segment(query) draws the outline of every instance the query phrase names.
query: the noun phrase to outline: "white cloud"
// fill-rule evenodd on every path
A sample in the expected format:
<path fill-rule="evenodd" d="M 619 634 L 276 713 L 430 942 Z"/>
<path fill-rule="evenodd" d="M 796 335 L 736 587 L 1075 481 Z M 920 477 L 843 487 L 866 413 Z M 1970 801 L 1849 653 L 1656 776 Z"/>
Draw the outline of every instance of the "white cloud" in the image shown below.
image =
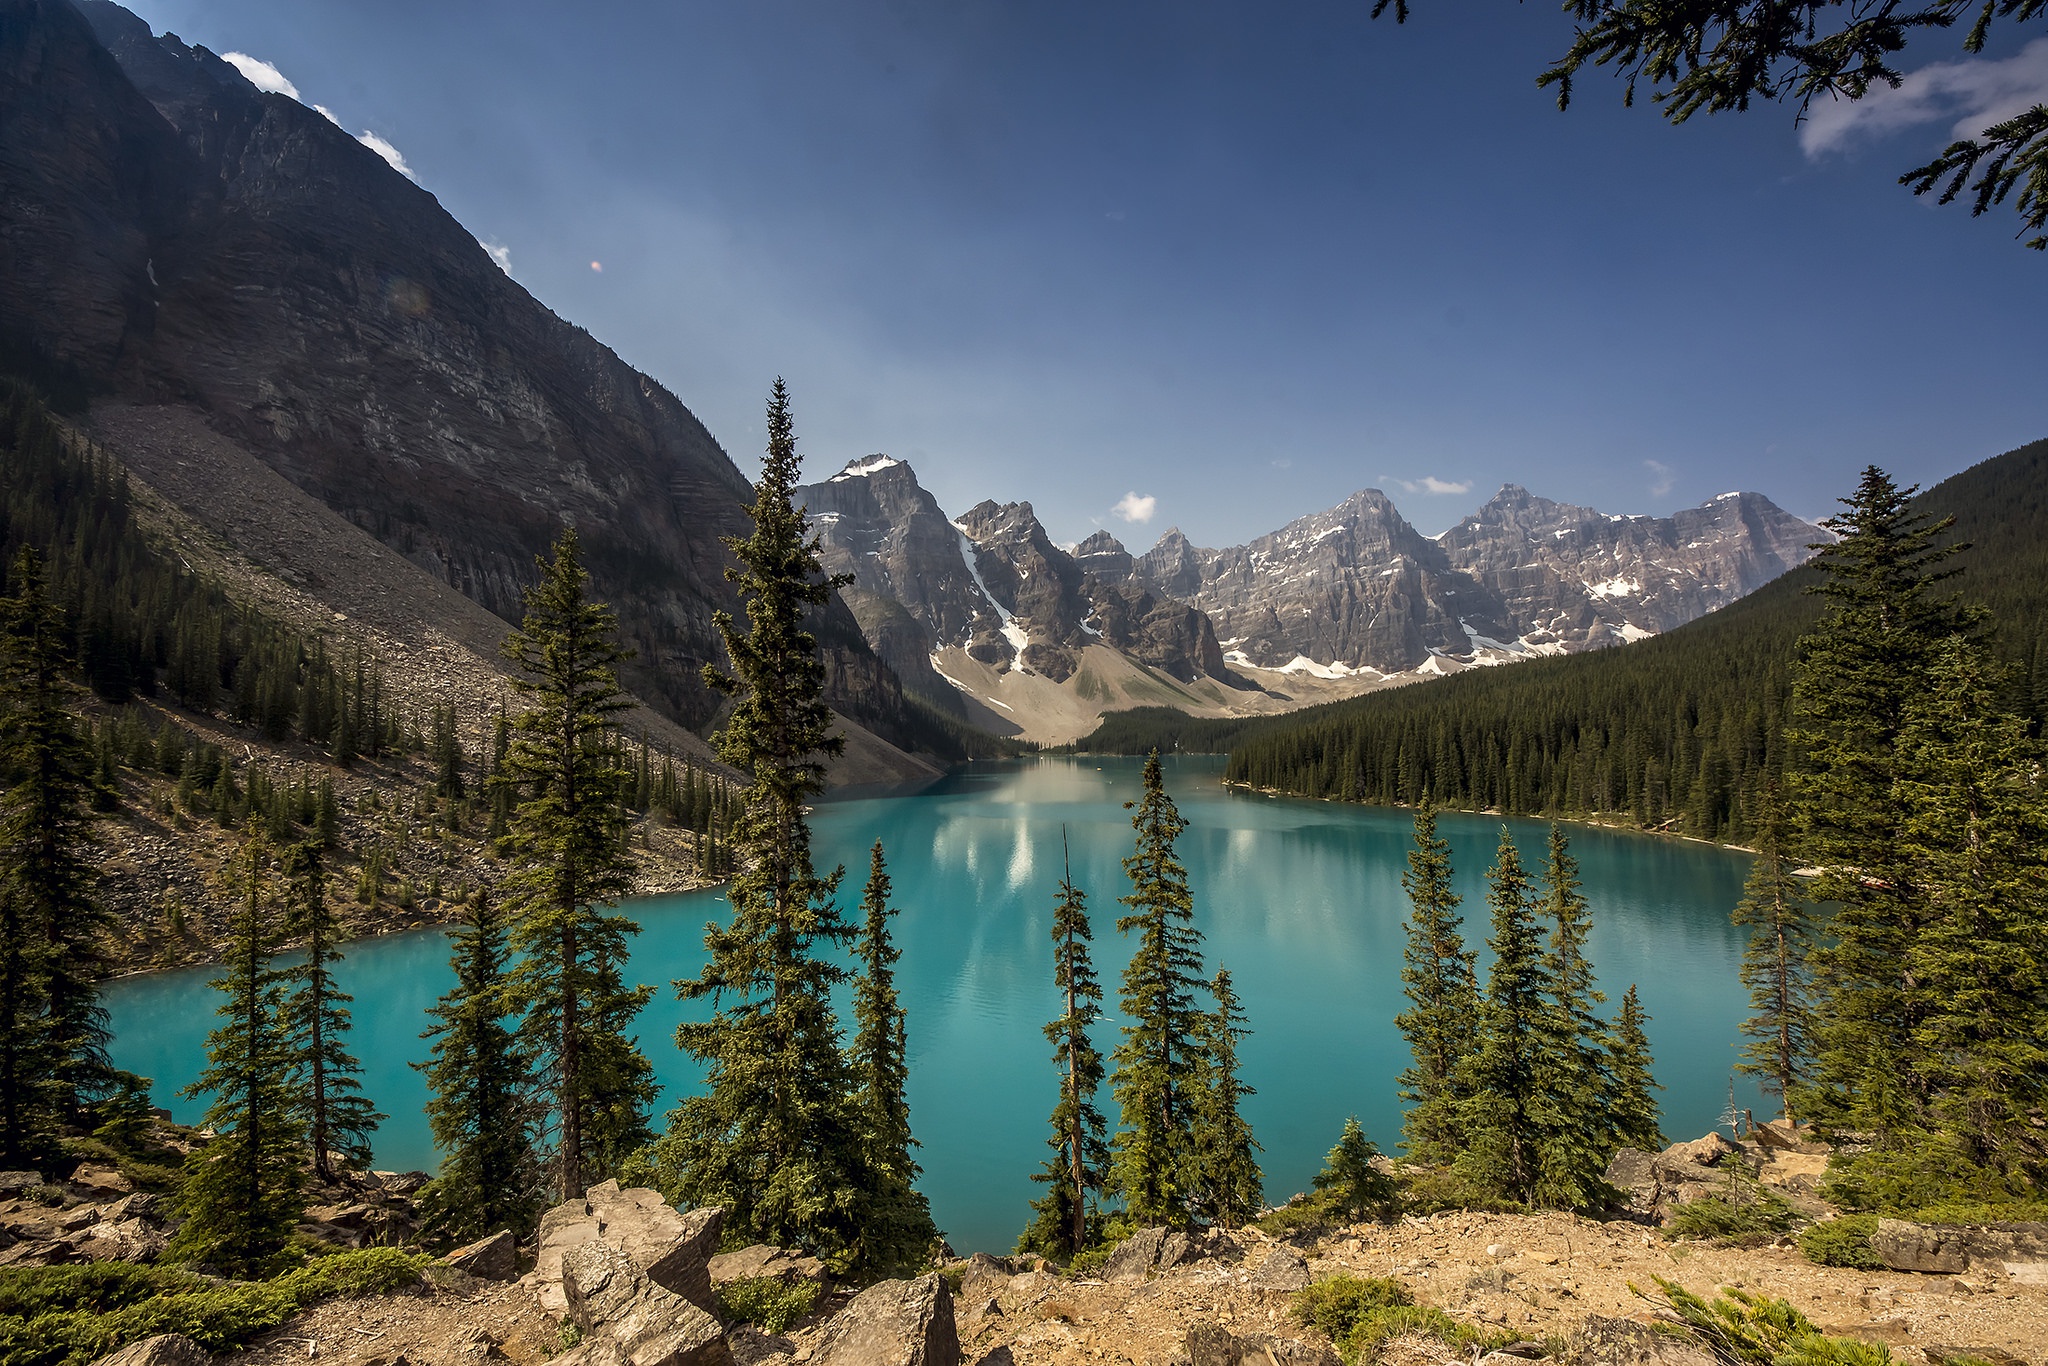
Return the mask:
<path fill-rule="evenodd" d="M 236 68 L 241 74 L 261 91 L 281 94 L 296 100 L 300 99 L 299 91 L 274 65 L 240 52 L 222 53 L 222 59 Z"/>
<path fill-rule="evenodd" d="M 1877 84 L 1859 101 L 1836 99 L 1813 105 L 1799 130 L 1800 146 L 1811 160 L 1841 149 L 1857 137 L 1875 137 L 1922 124 L 1952 120 L 1952 137 L 1972 138 L 1989 126 L 2048 101 L 2048 37 L 2029 42 L 2020 52 L 2006 59 L 1971 59 L 1933 64 L 1905 75 L 1897 88 Z"/>
<path fill-rule="evenodd" d="M 1112 514 L 1127 523 L 1145 523 L 1151 520 L 1156 511 L 1157 497 L 1150 495 L 1140 495 L 1131 490 L 1112 507 Z"/>
<path fill-rule="evenodd" d="M 380 156 L 396 170 L 409 179 L 417 180 L 399 150 L 387 140 L 374 132 L 366 130 L 358 136 L 358 141 Z"/>
<path fill-rule="evenodd" d="M 1643 464 L 1653 475 L 1650 491 L 1652 497 L 1663 497 L 1672 491 L 1676 481 L 1676 472 L 1673 467 L 1653 459 L 1644 459 Z"/>
<path fill-rule="evenodd" d="M 1410 494 L 1452 495 L 1469 493 L 1473 487 L 1472 480 L 1445 480 L 1432 475 L 1427 475 L 1419 480 L 1409 480 L 1396 477 L 1390 480 Z"/>
<path fill-rule="evenodd" d="M 311 107 L 339 127 L 341 123 L 336 115 L 324 105 L 315 104 Z"/>
<path fill-rule="evenodd" d="M 479 239 L 480 244 L 484 247 L 488 255 L 508 274 L 510 269 L 509 264 L 510 249 L 507 245 Z"/>

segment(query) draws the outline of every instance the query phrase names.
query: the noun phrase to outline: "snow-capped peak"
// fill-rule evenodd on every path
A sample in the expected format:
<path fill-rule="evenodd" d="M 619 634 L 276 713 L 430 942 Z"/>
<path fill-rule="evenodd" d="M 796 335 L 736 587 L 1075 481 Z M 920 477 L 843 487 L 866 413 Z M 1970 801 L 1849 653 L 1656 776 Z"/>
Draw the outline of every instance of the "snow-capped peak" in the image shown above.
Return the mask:
<path fill-rule="evenodd" d="M 829 482 L 838 482 L 857 477 L 865 477 L 902 464 L 903 462 L 882 454 L 877 454 L 850 463 L 839 473 L 832 476 Z"/>

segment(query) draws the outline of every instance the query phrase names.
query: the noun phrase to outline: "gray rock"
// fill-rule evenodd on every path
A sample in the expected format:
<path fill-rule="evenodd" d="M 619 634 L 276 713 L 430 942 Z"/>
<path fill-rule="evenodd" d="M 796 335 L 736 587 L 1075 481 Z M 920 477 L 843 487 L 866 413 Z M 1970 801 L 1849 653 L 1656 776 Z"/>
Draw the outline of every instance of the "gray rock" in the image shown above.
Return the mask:
<path fill-rule="evenodd" d="M 968 1258 L 961 1277 L 961 1300 L 975 1302 L 1002 1294 L 1022 1268 L 1010 1259 L 997 1257 L 984 1252 L 976 1252 Z"/>
<path fill-rule="evenodd" d="M 810 1280 L 822 1289 L 830 1289 L 830 1276 L 821 1261 L 797 1251 L 764 1245 L 757 1245 L 713 1257 L 708 1262 L 709 1277 L 715 1286 L 739 1280 L 770 1278 L 789 1284 Z"/>
<path fill-rule="evenodd" d="M 78 1199 L 94 1202 L 111 1202 L 134 1192 L 135 1186 L 131 1180 L 111 1166 L 87 1162 L 79 1165 L 65 1182 L 67 1193 Z"/>
<path fill-rule="evenodd" d="M 167 1249 L 170 1238 L 138 1217 L 114 1222 L 100 1222 L 83 1231 L 70 1235 L 67 1239 L 85 1259 L 97 1262 L 117 1261 L 137 1264 L 153 1261 Z"/>
<path fill-rule="evenodd" d="M 593 1339 L 609 1340 L 626 1366 L 731 1366 L 731 1355 L 719 1322 L 704 1310 L 650 1280 L 627 1253 L 605 1241 L 594 1241 L 569 1249 L 562 1258 L 562 1287 L 570 1316 Z"/>
<path fill-rule="evenodd" d="M 93 1366 L 208 1366 L 212 1357 L 203 1347 L 182 1334 L 163 1334 L 140 1340 L 101 1358 Z"/>
<path fill-rule="evenodd" d="M 1872 1249 L 1890 1270 L 1954 1275 L 1976 1265 L 1991 1265 L 2007 1268 L 2048 1260 L 2048 1223 L 2005 1223 L 1976 1226 L 1919 1224 L 1883 1218 L 1871 1239 Z"/>
<path fill-rule="evenodd" d="M 1687 1164 L 1706 1167 L 1713 1167 L 1726 1157 L 1739 1151 L 1736 1146 L 1714 1131 L 1698 1139 L 1671 1145 L 1660 1156 L 1662 1165 L 1668 1167 L 1675 1165 L 1682 1168 Z"/>
<path fill-rule="evenodd" d="M 1189 1327 L 1185 1336 L 1185 1347 L 1191 1366 L 1339 1366 L 1340 1358 L 1329 1345 L 1266 1334 L 1237 1335 L 1214 1323 L 1199 1323 Z"/>
<path fill-rule="evenodd" d="M 1718 1366 L 1715 1356 L 1689 1334 L 1664 1332 L 1631 1319 L 1595 1315 L 1587 1317 L 1569 1336 L 1560 1359 L 1569 1366 Z"/>
<path fill-rule="evenodd" d="M 644 1188 L 620 1188 L 614 1180 L 589 1189 L 585 1198 L 600 1239 L 626 1252 L 650 1280 L 708 1310 L 713 1307 L 713 1287 L 706 1263 L 722 1227 L 724 1209 L 715 1207 L 680 1214 L 664 1202 L 656 1191 Z"/>
<path fill-rule="evenodd" d="M 1297 1291 L 1306 1288 L 1311 1282 L 1311 1277 L 1305 1260 L 1291 1248 L 1279 1247 L 1272 1250 L 1251 1274 L 1251 1283 L 1259 1288 L 1276 1291 Z"/>
<path fill-rule="evenodd" d="M 951 1294 L 944 1278 L 935 1273 L 913 1280 L 885 1280 L 867 1288 L 830 1320 L 812 1356 L 810 1366 L 960 1366 L 961 1352 Z"/>
<path fill-rule="evenodd" d="M 518 1276 L 517 1238 L 508 1230 L 501 1230 L 484 1238 L 450 1252 L 441 1259 L 444 1264 L 482 1279 L 496 1281 L 511 1281 Z"/>
<path fill-rule="evenodd" d="M 1103 1279 L 1112 1283 L 1136 1283 L 1147 1279 L 1156 1265 L 1168 1231 L 1164 1227 L 1142 1228 L 1117 1245 L 1101 1269 Z"/>
<path fill-rule="evenodd" d="M 29 1171 L 0 1171 L 0 1195 L 9 1196 L 21 1195 L 31 1189 L 46 1184 L 40 1173 Z"/>

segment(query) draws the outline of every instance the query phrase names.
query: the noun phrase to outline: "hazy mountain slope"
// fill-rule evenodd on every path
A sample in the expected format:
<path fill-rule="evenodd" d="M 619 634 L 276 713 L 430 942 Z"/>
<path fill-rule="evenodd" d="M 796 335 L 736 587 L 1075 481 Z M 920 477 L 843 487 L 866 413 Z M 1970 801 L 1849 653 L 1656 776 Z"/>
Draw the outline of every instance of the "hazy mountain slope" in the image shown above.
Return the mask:
<path fill-rule="evenodd" d="M 161 37 L 116 5 L 84 0 L 91 23 L 64 0 L 0 0 L 0 348 L 45 381 L 147 407 L 181 407 L 404 557 L 502 617 L 515 617 L 535 557 L 570 520 L 580 528 L 598 592 L 619 607 L 623 635 L 639 654 L 628 682 L 682 723 L 703 728 L 720 703 L 701 683 L 700 665 L 721 657 L 711 613 L 734 605 L 719 536 L 744 532 L 748 481 L 681 401 L 522 290 L 432 197 L 320 114 L 282 96 L 261 93 L 212 53 Z M 820 622 L 837 707 L 887 727 L 903 717 L 899 683 L 868 648 L 852 615 L 836 602 Z"/>

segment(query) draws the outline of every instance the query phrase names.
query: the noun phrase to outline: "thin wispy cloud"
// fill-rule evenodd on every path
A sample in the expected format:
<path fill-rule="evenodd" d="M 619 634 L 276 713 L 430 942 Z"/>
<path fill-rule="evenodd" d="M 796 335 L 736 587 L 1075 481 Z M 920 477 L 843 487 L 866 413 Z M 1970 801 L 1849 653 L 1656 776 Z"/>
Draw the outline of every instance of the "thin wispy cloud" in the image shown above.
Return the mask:
<path fill-rule="evenodd" d="M 2048 101 L 2048 37 L 2031 41 L 2015 55 L 2002 59 L 1969 59 L 1934 64 L 1905 75 L 1897 88 L 1877 84 L 1861 100 L 1832 100 L 1814 105 L 1799 130 L 1800 147 L 1811 160 L 1845 148 L 1857 139 L 1877 137 L 1919 125 L 1949 121 L 1953 138 L 1972 138 L 1988 127 Z"/>
<path fill-rule="evenodd" d="M 301 98 L 298 89 L 272 64 L 240 52 L 222 53 L 222 59 L 231 65 L 262 92 L 281 94 L 296 100 Z"/>
<path fill-rule="evenodd" d="M 396 170 L 409 179 L 416 180 L 414 174 L 397 148 L 383 137 L 367 129 L 356 139 L 381 157 Z"/>
<path fill-rule="evenodd" d="M 1395 477 L 1390 480 L 1405 491 L 1412 494 L 1447 495 L 1459 495 L 1469 493 L 1474 486 L 1471 480 L 1446 480 L 1433 475 L 1426 475 L 1417 481 Z"/>
<path fill-rule="evenodd" d="M 510 250 L 508 245 L 497 243 L 479 238 L 480 243 L 484 248 L 489 256 L 509 275 L 509 260 Z"/>
<path fill-rule="evenodd" d="M 1654 497 L 1662 497 L 1670 493 L 1675 486 L 1676 480 L 1676 471 L 1672 466 L 1653 459 L 1645 459 L 1642 463 L 1653 475 L 1649 493 Z"/>
<path fill-rule="evenodd" d="M 330 109 L 323 105 L 313 104 L 312 108 L 337 126 L 341 126 L 341 121 Z"/>
<path fill-rule="evenodd" d="M 1133 491 L 1125 494 L 1111 509 L 1114 516 L 1127 523 L 1148 523 L 1156 513 L 1157 496 L 1139 494 Z"/>

